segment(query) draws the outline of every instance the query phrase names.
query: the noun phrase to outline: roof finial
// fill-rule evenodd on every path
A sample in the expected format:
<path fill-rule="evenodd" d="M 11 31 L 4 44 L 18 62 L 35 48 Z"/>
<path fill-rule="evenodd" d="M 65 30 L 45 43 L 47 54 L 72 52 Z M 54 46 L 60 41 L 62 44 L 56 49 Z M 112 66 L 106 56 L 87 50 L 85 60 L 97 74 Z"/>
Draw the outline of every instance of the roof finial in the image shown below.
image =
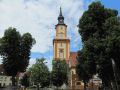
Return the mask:
<path fill-rule="evenodd" d="M 62 16 L 62 10 L 60 6 L 60 16 Z"/>

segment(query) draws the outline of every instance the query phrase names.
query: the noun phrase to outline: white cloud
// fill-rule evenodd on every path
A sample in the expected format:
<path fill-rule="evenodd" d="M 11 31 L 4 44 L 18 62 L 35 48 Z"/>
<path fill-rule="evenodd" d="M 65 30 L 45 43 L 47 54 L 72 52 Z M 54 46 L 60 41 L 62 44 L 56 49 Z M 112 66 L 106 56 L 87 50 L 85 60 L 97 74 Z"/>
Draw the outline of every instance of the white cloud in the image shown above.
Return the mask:
<path fill-rule="evenodd" d="M 32 57 L 29 61 L 29 65 L 28 68 L 32 66 L 32 65 L 36 63 L 36 59 L 32 59 Z"/>
<path fill-rule="evenodd" d="M 46 58 L 46 62 L 48 62 L 46 64 L 51 72 L 52 68 L 52 62 L 53 56 L 49 56 L 47 60 Z"/>
<path fill-rule="evenodd" d="M 64 17 L 65 15 L 65 21 L 68 26 L 68 29 L 72 28 L 70 27 L 74 27 L 73 29 L 75 28 L 78 23 L 78 21 L 83 11 L 83 0 L 45 0 L 2 0 L 0 3 L 0 13 L 1 11 L 0 18 L 0 37 L 2 37 L 5 29 L 6 29 L 11 26 L 14 27 L 16 27 L 21 33 L 30 32 L 36 40 L 38 42 L 34 46 L 32 50 L 33 52 L 37 52 L 44 53 L 50 50 L 51 49 L 50 46 L 52 46 L 52 40 L 54 36 L 55 32 L 55 26 L 53 25 L 57 24 L 57 18 L 59 14 L 59 7 L 62 6 Z M 68 36 L 71 36 L 73 32 L 77 37 L 78 32 L 76 30 L 67 30 L 71 33 L 67 33 L 70 35 Z"/>
<path fill-rule="evenodd" d="M 35 38 L 37 43 L 36 43 L 32 49 L 32 52 L 38 52 L 42 54 L 46 54 L 44 53 L 49 52 L 51 53 L 53 48 L 51 48 L 52 46 L 52 41 L 54 37 L 55 33 L 55 25 L 57 24 L 57 20 L 59 13 L 59 9 L 61 5 L 63 13 L 63 14 L 65 18 L 65 22 L 68 26 L 68 36 L 71 40 L 71 47 L 80 47 L 81 44 L 79 43 L 81 42 L 80 37 L 77 26 L 79 20 L 84 10 L 84 7 L 86 3 L 84 3 L 84 0 L 1 0 L 0 3 L 0 13 L 1 11 L 0 18 L 0 37 L 2 37 L 4 33 L 4 30 L 11 26 L 17 28 L 22 34 L 26 32 L 30 32 L 34 38 Z M 52 60 L 53 56 L 49 55 L 47 55 L 47 66 L 48 64 L 50 71 L 52 67 Z M 36 62 L 35 58 L 31 58 L 30 60 L 29 67 L 31 67 Z M 93 0 L 88 0 L 87 4 L 90 3 L 88 2 Z M 0 59 L 0 63 L 2 63 L 1 57 Z"/>

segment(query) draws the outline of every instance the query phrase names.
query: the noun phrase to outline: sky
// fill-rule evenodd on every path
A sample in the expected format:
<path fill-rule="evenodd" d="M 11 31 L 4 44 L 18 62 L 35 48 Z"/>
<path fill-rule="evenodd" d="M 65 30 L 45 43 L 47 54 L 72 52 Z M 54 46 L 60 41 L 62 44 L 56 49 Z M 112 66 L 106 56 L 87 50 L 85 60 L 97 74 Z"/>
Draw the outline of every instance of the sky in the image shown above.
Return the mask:
<path fill-rule="evenodd" d="M 68 25 L 67 32 L 68 30 L 67 34 L 71 41 L 70 44 L 70 51 L 76 52 L 82 48 L 81 38 L 78 32 L 78 27 L 77 29 L 78 22 L 84 11 L 87 10 L 89 4 L 93 1 L 99 1 L 97 0 L 0 0 L 0 13 L 1 11 L 0 18 L 0 36 L 1 38 L 4 34 L 5 29 L 6 29 L 9 27 L 14 27 L 22 34 L 28 32 L 32 34 L 36 41 L 36 43 L 33 47 L 31 51 L 31 56 L 30 63 L 29 67 L 36 62 L 36 58 L 40 58 L 42 57 L 46 58 L 47 64 L 50 69 L 51 69 L 53 56 L 53 42 L 52 42 L 55 35 L 55 26 L 57 23 L 57 19 L 59 15 L 59 8 L 62 7 L 62 9 L 63 15 L 65 19 L 65 23 Z M 106 6 L 105 7 L 116 9 L 120 12 L 120 0 L 101 0 L 102 4 Z M 0 62 L 2 62 L 1 58 L 0 57 Z"/>

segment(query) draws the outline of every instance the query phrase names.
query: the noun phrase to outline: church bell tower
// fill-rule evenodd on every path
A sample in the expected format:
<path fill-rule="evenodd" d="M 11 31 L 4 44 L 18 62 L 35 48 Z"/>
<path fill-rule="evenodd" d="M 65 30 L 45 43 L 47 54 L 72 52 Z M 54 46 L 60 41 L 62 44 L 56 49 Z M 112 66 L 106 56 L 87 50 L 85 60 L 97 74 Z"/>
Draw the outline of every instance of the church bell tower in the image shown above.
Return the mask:
<path fill-rule="evenodd" d="M 69 60 L 70 52 L 70 40 L 67 36 L 67 26 L 64 22 L 64 17 L 63 17 L 61 8 L 60 7 L 60 11 L 58 19 L 58 23 L 55 27 L 56 31 L 56 34 L 53 40 L 54 57 L 53 56 L 54 60 L 59 60 L 57 59 L 65 60 L 63 59 L 68 60 Z"/>

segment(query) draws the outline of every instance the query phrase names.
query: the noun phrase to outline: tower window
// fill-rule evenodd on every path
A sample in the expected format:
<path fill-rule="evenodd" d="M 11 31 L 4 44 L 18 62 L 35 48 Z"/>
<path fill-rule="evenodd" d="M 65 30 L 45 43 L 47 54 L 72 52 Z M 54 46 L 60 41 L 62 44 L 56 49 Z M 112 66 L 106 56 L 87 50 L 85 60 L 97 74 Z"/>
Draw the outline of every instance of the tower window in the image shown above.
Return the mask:
<path fill-rule="evenodd" d="M 59 51 L 59 58 L 64 58 L 64 51 L 65 50 L 61 49 Z"/>
<path fill-rule="evenodd" d="M 61 54 L 63 51 L 63 49 L 60 49 Z"/>
<path fill-rule="evenodd" d="M 62 48 L 62 44 L 61 42 L 61 46 Z"/>

